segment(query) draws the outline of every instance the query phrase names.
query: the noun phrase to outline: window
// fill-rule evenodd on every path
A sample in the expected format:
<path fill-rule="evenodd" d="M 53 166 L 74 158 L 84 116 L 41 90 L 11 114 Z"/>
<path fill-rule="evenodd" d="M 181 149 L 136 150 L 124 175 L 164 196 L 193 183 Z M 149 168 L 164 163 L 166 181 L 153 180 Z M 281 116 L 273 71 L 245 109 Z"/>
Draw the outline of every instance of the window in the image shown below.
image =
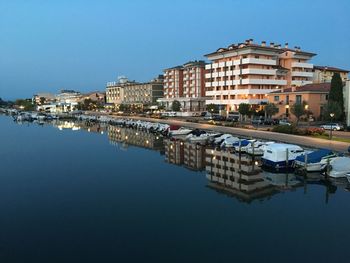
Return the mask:
<path fill-rule="evenodd" d="M 325 100 L 328 100 L 329 95 L 327 93 L 325 96 Z"/>
<path fill-rule="evenodd" d="M 301 104 L 302 100 L 302 95 L 296 95 L 296 102 L 297 104 Z"/>
<path fill-rule="evenodd" d="M 259 59 L 259 56 L 257 55 L 254 57 L 257 59 Z"/>
<path fill-rule="evenodd" d="M 287 95 L 286 98 L 286 103 L 288 106 L 289 102 L 289 95 Z"/>
<path fill-rule="evenodd" d="M 274 101 L 279 101 L 279 96 L 274 96 Z"/>

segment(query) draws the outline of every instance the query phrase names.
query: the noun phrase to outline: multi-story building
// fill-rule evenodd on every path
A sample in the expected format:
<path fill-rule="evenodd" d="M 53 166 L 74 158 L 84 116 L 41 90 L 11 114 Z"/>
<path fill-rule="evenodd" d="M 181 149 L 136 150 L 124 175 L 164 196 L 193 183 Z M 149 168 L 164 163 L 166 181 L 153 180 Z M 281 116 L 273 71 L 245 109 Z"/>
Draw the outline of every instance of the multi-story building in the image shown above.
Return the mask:
<path fill-rule="evenodd" d="M 36 105 L 40 105 L 50 103 L 55 101 L 55 95 L 50 93 L 38 93 L 34 95 L 33 96 L 32 100 Z"/>
<path fill-rule="evenodd" d="M 299 87 L 295 87 L 287 88 L 272 92 L 268 94 L 268 99 L 270 103 L 274 103 L 278 107 L 279 111 L 275 116 L 278 117 L 286 117 L 292 119 L 296 119 L 294 115 L 290 113 L 290 107 L 295 103 L 302 103 L 304 100 L 307 104 L 305 105 L 311 118 L 311 115 L 313 119 L 318 119 L 322 118 L 323 107 L 324 108 L 328 101 L 328 96 L 330 89 L 330 83 L 319 83 L 317 84 L 309 84 Z"/>
<path fill-rule="evenodd" d="M 123 94 L 124 96 L 122 102 L 126 104 L 154 105 L 157 104 L 158 99 L 163 97 L 163 75 L 159 75 L 158 77 L 146 83 L 126 83 L 123 87 Z"/>
<path fill-rule="evenodd" d="M 106 92 L 106 103 L 111 103 L 117 105 L 122 103 L 123 101 L 124 95 L 124 91 L 123 87 L 125 83 L 115 82 L 109 82 L 107 83 Z"/>
<path fill-rule="evenodd" d="M 298 46 L 290 50 L 287 43 L 282 47 L 273 43 L 267 46 L 265 40 L 260 44 L 255 44 L 251 38 L 243 43 L 233 44 L 225 48 L 220 48 L 215 52 L 205 55 L 212 63 L 206 65 L 206 96 L 210 97 L 205 104 L 215 104 L 224 106 L 227 111 L 233 110 L 237 110 L 240 103 L 247 103 L 252 105 L 256 109 L 260 108 L 268 102 L 268 94 L 275 90 L 290 86 L 299 86 L 311 83 L 313 75 L 312 71 L 313 65 L 307 62 L 316 54 L 303 51 Z"/>
<path fill-rule="evenodd" d="M 349 72 L 348 70 L 340 69 L 335 67 L 321 66 L 314 66 L 313 71 L 313 82 L 316 83 L 320 83 L 331 82 L 331 80 L 333 76 L 334 73 L 339 73 L 341 78 L 342 79 L 344 83 L 349 79 L 348 76 Z"/>
<path fill-rule="evenodd" d="M 172 103 L 176 100 L 180 102 L 181 106 L 181 110 L 186 112 L 193 111 L 202 111 L 205 107 L 205 61 L 191 61 L 183 65 L 170 68 L 164 70 L 164 98 L 157 100 L 164 104 L 166 108 L 170 110 L 172 107 Z"/>
<path fill-rule="evenodd" d="M 156 104 L 158 99 L 163 97 L 163 76 L 159 75 L 158 77 L 146 83 L 139 83 L 134 81 L 130 81 L 125 77 L 119 77 L 117 82 L 108 82 L 106 89 L 106 103 L 112 103 L 116 105 L 124 104 L 143 105 L 152 105 Z"/>

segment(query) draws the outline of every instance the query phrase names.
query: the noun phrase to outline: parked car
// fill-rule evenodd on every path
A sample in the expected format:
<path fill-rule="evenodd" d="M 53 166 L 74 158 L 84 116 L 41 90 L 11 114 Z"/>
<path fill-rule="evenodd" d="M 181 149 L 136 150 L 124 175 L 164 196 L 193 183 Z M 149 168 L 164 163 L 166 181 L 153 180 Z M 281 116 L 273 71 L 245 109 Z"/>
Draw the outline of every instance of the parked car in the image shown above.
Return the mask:
<path fill-rule="evenodd" d="M 204 116 L 204 120 L 213 120 L 213 115 L 210 113 L 208 113 Z"/>
<path fill-rule="evenodd" d="M 216 121 L 225 121 L 226 119 L 226 117 L 219 114 L 214 114 L 213 116 L 213 120 Z"/>
<path fill-rule="evenodd" d="M 265 120 L 264 117 L 260 116 L 261 117 L 256 117 L 252 119 L 252 124 L 259 124 L 257 125 L 262 124 L 263 124 Z"/>
<path fill-rule="evenodd" d="M 292 124 L 287 120 L 279 120 L 279 123 L 277 124 L 282 125 L 286 125 L 290 126 Z"/>
<path fill-rule="evenodd" d="M 339 131 L 340 130 L 344 130 L 344 126 L 338 123 L 329 123 L 327 124 L 326 124 L 319 126 L 325 130 L 335 130 Z"/>
<path fill-rule="evenodd" d="M 279 120 L 277 119 L 267 119 L 264 121 L 264 125 L 278 125 L 279 124 Z"/>
<path fill-rule="evenodd" d="M 226 119 L 226 121 L 233 122 L 238 122 L 239 120 L 239 116 L 228 116 Z"/>

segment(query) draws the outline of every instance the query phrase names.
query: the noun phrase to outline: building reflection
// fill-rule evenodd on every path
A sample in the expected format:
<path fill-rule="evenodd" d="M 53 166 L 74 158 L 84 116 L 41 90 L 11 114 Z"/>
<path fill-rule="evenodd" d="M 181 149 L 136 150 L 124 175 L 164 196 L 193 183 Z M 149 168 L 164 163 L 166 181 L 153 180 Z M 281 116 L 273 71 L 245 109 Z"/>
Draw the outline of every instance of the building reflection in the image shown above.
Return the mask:
<path fill-rule="evenodd" d="M 165 161 L 169 163 L 174 164 L 185 167 L 188 169 L 196 171 L 201 171 L 205 169 L 205 146 L 198 144 L 185 141 L 177 140 L 164 139 Z"/>
<path fill-rule="evenodd" d="M 163 137 L 154 134 L 147 131 L 131 129 L 132 128 L 127 128 L 116 126 L 108 125 L 107 132 L 108 130 L 108 137 L 111 144 L 116 146 L 120 146 L 126 149 L 130 145 L 161 151 L 163 150 Z"/>
<path fill-rule="evenodd" d="M 260 199 L 268 197 L 278 192 L 276 187 L 263 177 L 261 168 L 259 166 L 259 160 L 251 156 L 247 155 L 234 154 L 233 152 L 214 149 L 206 149 L 206 176 L 209 181 L 208 187 L 218 191 L 235 197 L 244 202 L 250 202 L 256 199 Z"/>
<path fill-rule="evenodd" d="M 75 131 L 80 130 L 85 130 L 89 132 L 104 134 L 107 130 L 107 125 L 102 123 L 95 123 L 80 121 L 57 120 L 56 120 L 52 122 L 52 125 L 60 130 L 71 130 Z"/>

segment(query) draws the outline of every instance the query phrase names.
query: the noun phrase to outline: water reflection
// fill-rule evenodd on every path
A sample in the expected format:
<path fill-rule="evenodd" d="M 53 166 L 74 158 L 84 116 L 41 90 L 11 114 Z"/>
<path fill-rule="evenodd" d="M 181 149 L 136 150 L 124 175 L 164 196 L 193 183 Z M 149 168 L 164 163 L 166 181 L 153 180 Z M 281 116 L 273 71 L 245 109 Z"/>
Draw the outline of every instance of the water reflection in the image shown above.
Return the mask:
<path fill-rule="evenodd" d="M 188 142 L 179 140 L 172 140 L 168 139 L 164 139 L 165 161 L 169 163 L 178 165 L 183 166 L 191 170 L 200 171 L 204 170 L 205 166 L 205 146 L 198 144 Z"/>
<path fill-rule="evenodd" d="M 146 130 L 129 128 L 100 123 L 79 121 L 66 121 L 56 120 L 51 122 L 52 125 L 60 130 L 84 130 L 91 132 L 103 134 L 106 133 L 111 144 L 123 150 L 127 149 L 130 145 L 150 149 L 164 153 L 164 159 L 167 163 L 177 165 L 193 171 L 205 171 L 205 175 L 208 181 L 206 186 L 211 189 L 238 199 L 238 200 L 249 203 L 255 200 L 266 200 L 276 194 L 286 191 L 294 191 L 299 188 L 303 189 L 305 195 L 308 191 L 308 187 L 312 185 L 319 185 L 325 188 L 325 202 L 328 202 L 331 195 L 337 192 L 339 188 L 348 191 L 350 190 L 350 183 L 345 179 L 328 179 L 318 174 L 309 174 L 307 178 L 298 176 L 292 173 L 287 174 L 279 173 L 272 173 L 262 170 L 260 166 L 260 157 L 256 157 L 244 154 L 240 154 L 225 150 L 217 149 L 207 146 L 180 140 L 172 140 L 161 135 L 150 132 Z"/>

